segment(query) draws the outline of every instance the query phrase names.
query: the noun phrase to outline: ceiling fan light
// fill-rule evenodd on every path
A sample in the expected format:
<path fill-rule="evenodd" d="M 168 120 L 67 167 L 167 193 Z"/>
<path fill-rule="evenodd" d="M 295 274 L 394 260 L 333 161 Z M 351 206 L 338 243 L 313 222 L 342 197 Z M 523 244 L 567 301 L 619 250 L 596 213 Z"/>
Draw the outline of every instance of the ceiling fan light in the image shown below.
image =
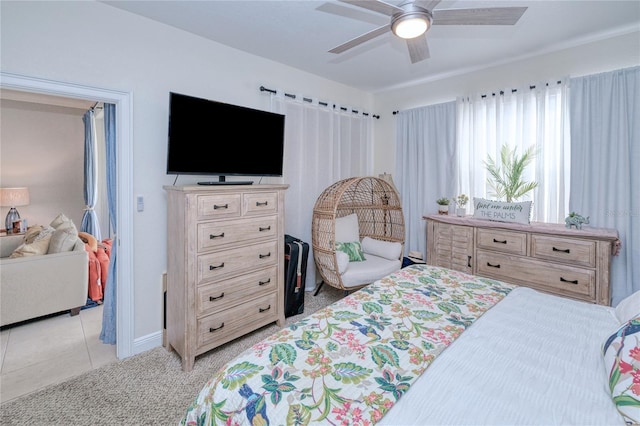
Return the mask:
<path fill-rule="evenodd" d="M 429 26 L 429 21 L 422 17 L 407 17 L 396 20 L 392 25 L 392 29 L 395 35 L 401 38 L 406 39 L 411 39 L 419 36 L 423 34 L 428 30 Z"/>

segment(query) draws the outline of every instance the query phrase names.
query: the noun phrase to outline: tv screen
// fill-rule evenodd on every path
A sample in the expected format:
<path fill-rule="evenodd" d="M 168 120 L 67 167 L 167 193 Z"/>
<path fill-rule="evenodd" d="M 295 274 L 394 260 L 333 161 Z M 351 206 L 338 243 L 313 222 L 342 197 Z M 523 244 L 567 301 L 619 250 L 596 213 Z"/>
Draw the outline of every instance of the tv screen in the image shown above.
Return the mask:
<path fill-rule="evenodd" d="M 218 175 L 220 180 L 201 183 L 224 183 L 228 175 L 246 176 L 283 176 L 283 163 L 285 116 L 280 114 L 170 92 L 168 139 L 167 174 Z"/>

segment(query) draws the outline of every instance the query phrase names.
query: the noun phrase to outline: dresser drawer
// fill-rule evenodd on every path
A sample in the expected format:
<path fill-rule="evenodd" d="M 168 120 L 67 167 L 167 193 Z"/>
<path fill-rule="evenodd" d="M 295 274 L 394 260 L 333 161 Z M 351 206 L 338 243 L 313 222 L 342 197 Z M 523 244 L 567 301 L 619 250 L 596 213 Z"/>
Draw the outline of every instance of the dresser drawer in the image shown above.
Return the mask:
<path fill-rule="evenodd" d="M 278 314 L 277 297 L 277 293 L 273 293 L 255 299 L 247 301 L 243 304 L 213 314 L 202 318 L 197 321 L 197 342 L 198 352 L 202 352 L 210 347 L 214 347 L 240 336 L 263 325 L 270 323 L 277 319 Z"/>
<path fill-rule="evenodd" d="M 243 201 L 243 215 L 272 214 L 278 212 L 278 194 L 275 192 L 265 192 L 263 193 L 256 193 L 244 194 Z"/>
<path fill-rule="evenodd" d="M 527 247 L 527 234 L 525 233 L 510 231 L 495 229 L 477 229 L 476 234 L 477 243 L 475 244 L 479 248 L 484 248 L 513 254 L 526 255 Z"/>
<path fill-rule="evenodd" d="M 197 237 L 198 245 L 198 252 L 214 249 L 218 247 L 242 242 L 262 240 L 275 238 L 277 234 L 277 216 L 269 216 L 246 219 L 229 220 L 210 222 L 202 222 L 197 225 L 198 233 Z"/>
<path fill-rule="evenodd" d="M 239 217 L 241 213 L 241 194 L 222 194 L 200 195 L 197 196 L 197 215 L 199 219 L 226 217 Z"/>
<path fill-rule="evenodd" d="M 596 241 L 591 241 L 583 240 L 540 235 L 531 235 L 531 256 L 537 258 L 590 267 L 596 267 Z"/>
<path fill-rule="evenodd" d="M 278 261 L 278 241 L 270 241 L 263 243 L 221 251 L 209 254 L 198 256 L 197 264 L 198 266 L 198 278 L 197 285 L 236 274 L 243 273 L 260 268 L 276 265 Z"/>
<path fill-rule="evenodd" d="M 244 302 L 249 297 L 259 297 L 277 291 L 277 266 L 269 268 L 230 279 L 197 287 L 197 315 L 198 317 L 228 308 Z"/>
<path fill-rule="evenodd" d="M 519 285 L 525 285 L 559 294 L 591 301 L 595 299 L 595 286 L 596 276 L 594 270 L 587 269 L 565 265 L 553 264 L 529 258 L 524 258 L 500 253 L 477 250 L 477 274 Z"/>

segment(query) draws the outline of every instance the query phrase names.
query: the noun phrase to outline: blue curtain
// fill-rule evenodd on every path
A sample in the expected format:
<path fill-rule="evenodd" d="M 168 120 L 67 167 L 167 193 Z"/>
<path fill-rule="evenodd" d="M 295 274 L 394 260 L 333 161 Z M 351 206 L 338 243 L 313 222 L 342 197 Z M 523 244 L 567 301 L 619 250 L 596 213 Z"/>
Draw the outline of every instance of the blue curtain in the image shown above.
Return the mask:
<path fill-rule="evenodd" d="M 100 339 L 103 343 L 115 344 L 117 335 L 116 321 L 117 306 L 116 302 L 117 278 L 116 272 L 118 239 L 117 228 L 117 184 L 116 173 L 117 169 L 116 164 L 116 110 L 114 104 L 104 104 L 104 122 L 105 128 L 106 162 L 107 193 L 110 221 L 114 233 L 110 261 L 108 276 L 104 295 L 103 318 Z"/>
<path fill-rule="evenodd" d="M 626 69 L 570 79 L 571 153 L 571 173 L 570 210 L 590 217 L 590 226 L 617 229 L 622 244 L 620 254 L 612 259 L 611 276 L 612 302 L 614 306 L 631 293 L 640 291 L 640 73 L 640 66 Z"/>
<path fill-rule="evenodd" d="M 85 136 L 84 167 L 84 193 L 85 209 L 81 224 L 81 231 L 86 232 L 94 236 L 98 241 L 102 241 L 102 238 L 97 214 L 94 210 L 97 198 L 97 181 L 96 158 L 95 118 L 93 109 L 86 111 L 83 117 Z"/>
<path fill-rule="evenodd" d="M 456 143 L 456 101 L 398 112 L 397 125 L 396 166 L 395 174 L 397 176 L 396 183 L 401 197 L 406 229 L 405 252 L 420 251 L 426 260 L 426 224 L 423 215 L 437 212 L 436 199 L 456 194 L 458 186 L 458 149 Z"/>

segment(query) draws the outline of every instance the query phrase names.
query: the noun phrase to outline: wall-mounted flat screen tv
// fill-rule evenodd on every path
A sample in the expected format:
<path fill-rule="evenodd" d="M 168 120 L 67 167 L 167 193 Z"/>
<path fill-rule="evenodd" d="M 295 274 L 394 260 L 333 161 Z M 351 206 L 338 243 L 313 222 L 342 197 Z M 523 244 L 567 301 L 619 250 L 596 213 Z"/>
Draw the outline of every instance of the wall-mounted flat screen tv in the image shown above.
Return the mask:
<path fill-rule="evenodd" d="M 212 180 L 198 183 L 205 184 L 249 184 L 253 181 L 227 181 L 225 176 L 283 176 L 283 166 L 285 115 L 171 92 L 169 103 L 168 147 L 167 160 L 167 174 L 184 174 L 210 176 L 217 176 L 219 180 Z"/>

